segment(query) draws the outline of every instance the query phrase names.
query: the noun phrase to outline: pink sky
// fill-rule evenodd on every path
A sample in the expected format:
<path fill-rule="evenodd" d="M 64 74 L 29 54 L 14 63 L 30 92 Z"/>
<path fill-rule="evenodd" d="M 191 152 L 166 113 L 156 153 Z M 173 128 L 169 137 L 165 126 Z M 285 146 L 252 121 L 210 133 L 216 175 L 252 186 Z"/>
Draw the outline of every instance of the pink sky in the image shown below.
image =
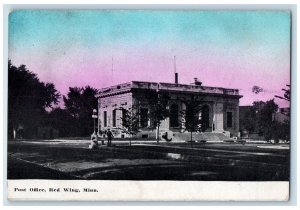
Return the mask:
<path fill-rule="evenodd" d="M 240 105 L 250 105 L 257 100 L 268 100 L 274 98 L 274 95 L 283 95 L 281 88 L 290 83 L 290 63 L 289 14 L 284 12 L 271 12 L 267 13 L 259 12 L 172 12 L 98 12 L 21 12 L 13 13 L 10 18 L 9 45 L 9 57 L 14 65 L 25 64 L 29 70 L 37 73 L 41 81 L 54 83 L 61 94 L 66 95 L 69 87 L 89 85 L 98 89 L 109 86 L 134 80 L 160 82 L 174 82 L 174 61 L 172 57 L 176 56 L 176 65 L 180 83 L 190 84 L 197 76 L 204 86 L 213 86 L 239 89 L 241 94 Z M 257 94 L 252 93 L 251 88 L 255 85 L 262 87 L 264 92 Z M 274 100 L 282 107 L 288 105 L 284 100 Z M 115 59 L 112 72 L 112 57 Z"/>

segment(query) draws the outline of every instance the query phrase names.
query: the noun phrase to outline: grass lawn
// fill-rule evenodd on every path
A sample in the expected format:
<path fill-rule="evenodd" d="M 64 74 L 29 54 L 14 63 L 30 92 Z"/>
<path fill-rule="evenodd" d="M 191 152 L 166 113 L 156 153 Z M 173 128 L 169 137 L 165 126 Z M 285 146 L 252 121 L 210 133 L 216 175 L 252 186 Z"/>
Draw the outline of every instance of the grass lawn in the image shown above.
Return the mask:
<path fill-rule="evenodd" d="M 289 149 L 260 148 L 255 145 L 227 144 L 195 144 L 192 149 L 189 144 L 184 143 L 178 144 L 135 144 L 131 147 L 126 143 L 118 144 L 114 147 L 101 146 L 98 150 L 88 150 L 89 141 L 74 141 L 73 143 L 54 141 L 43 142 L 29 141 L 14 142 L 9 142 L 8 149 L 8 179 L 31 179 L 35 178 L 46 179 L 88 179 L 111 180 L 199 180 L 222 181 L 228 180 L 235 181 L 240 181 L 289 180 Z"/>

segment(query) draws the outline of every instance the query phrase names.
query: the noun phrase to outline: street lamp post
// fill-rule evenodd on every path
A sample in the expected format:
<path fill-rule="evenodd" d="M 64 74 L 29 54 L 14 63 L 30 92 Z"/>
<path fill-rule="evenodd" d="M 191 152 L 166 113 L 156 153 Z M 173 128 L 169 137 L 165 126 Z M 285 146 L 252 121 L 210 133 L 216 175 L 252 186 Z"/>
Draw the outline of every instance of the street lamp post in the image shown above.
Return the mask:
<path fill-rule="evenodd" d="M 98 148 L 98 141 L 95 128 L 95 119 L 99 118 L 97 116 L 97 110 L 95 109 L 93 109 L 93 113 L 92 115 L 94 126 L 94 131 L 92 135 L 91 136 L 91 144 L 89 146 L 90 149 L 94 149 Z"/>
<path fill-rule="evenodd" d="M 94 123 L 94 130 L 93 135 L 96 135 L 95 126 L 95 119 L 97 119 L 97 110 L 95 109 L 93 109 L 93 113 L 92 116 Z"/>

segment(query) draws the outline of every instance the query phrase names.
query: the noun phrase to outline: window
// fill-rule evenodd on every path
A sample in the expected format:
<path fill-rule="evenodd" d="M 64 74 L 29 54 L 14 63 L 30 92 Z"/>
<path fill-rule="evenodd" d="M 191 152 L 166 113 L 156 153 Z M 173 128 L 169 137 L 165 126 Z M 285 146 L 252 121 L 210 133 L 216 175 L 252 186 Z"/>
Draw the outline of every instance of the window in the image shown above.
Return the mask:
<path fill-rule="evenodd" d="M 179 114 L 178 111 L 179 113 L 179 109 L 177 104 L 172 104 L 170 108 L 170 127 L 177 127 L 179 126 L 179 122 L 178 118 Z"/>
<path fill-rule="evenodd" d="M 233 119 L 232 115 L 233 116 L 232 112 L 227 112 L 227 128 L 232 128 L 233 126 L 233 120 L 232 117 Z"/>
<path fill-rule="evenodd" d="M 147 127 L 148 125 L 148 109 L 144 108 L 141 108 L 140 119 L 140 123 L 141 127 Z"/>
<path fill-rule="evenodd" d="M 127 110 L 126 109 L 122 109 L 122 127 L 126 122 L 126 118 Z"/>
<path fill-rule="evenodd" d="M 113 125 L 111 126 L 116 127 L 116 112 L 115 108 L 112 112 L 112 116 L 113 122 L 112 123 Z"/>
<path fill-rule="evenodd" d="M 209 128 L 210 127 L 209 116 L 210 118 L 209 113 L 209 107 L 208 105 L 204 105 L 202 108 L 201 113 L 201 125 L 203 126 L 201 126 L 204 132 L 207 128 Z"/>
<path fill-rule="evenodd" d="M 104 111 L 103 114 L 104 127 L 107 127 L 107 111 Z"/>

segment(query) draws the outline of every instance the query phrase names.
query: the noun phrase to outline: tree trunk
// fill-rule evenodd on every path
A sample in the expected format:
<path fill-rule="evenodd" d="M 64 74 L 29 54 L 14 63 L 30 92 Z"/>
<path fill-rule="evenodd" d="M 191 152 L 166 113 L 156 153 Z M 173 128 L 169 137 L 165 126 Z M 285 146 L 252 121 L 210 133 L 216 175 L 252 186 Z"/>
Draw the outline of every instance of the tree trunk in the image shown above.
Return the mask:
<path fill-rule="evenodd" d="M 191 147 L 193 147 L 193 143 L 192 134 L 192 130 L 191 132 Z"/>
<path fill-rule="evenodd" d="M 157 141 L 157 144 L 159 144 L 160 135 L 159 134 L 159 129 L 160 125 L 158 123 L 157 127 L 157 131 L 156 135 L 157 139 L 156 137 Z"/>

